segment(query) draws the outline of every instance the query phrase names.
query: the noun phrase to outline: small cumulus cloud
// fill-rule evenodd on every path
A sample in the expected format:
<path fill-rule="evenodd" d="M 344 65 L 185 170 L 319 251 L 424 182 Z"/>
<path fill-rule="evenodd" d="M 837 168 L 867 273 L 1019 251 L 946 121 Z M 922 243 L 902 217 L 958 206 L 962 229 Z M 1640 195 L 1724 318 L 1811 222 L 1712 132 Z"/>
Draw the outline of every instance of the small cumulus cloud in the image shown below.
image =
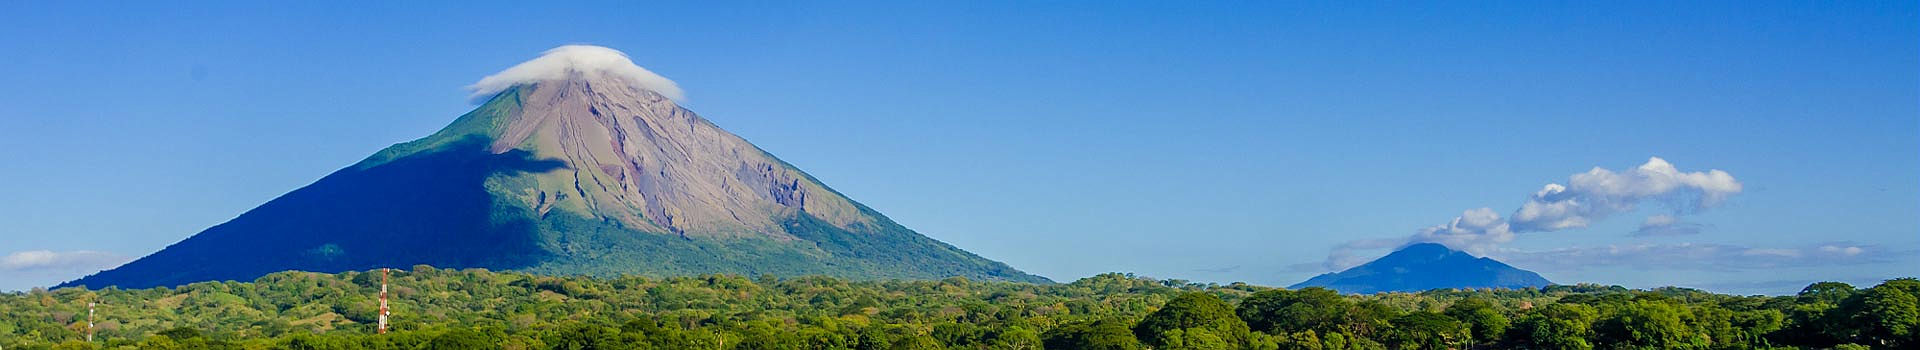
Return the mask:
<path fill-rule="evenodd" d="M 114 267 L 129 261 L 127 257 L 116 254 L 104 252 L 83 250 L 79 251 L 57 252 L 46 250 L 35 250 L 15 252 L 0 258 L 0 271 L 83 271 L 104 269 Z"/>
<path fill-rule="evenodd" d="M 638 88 L 649 90 L 676 101 L 684 100 L 684 93 L 675 82 L 637 65 L 623 52 L 606 47 L 590 45 L 564 45 L 546 51 L 540 56 L 484 78 L 467 87 L 476 99 L 488 97 L 517 85 L 567 79 L 576 75 L 599 75 L 623 80 Z"/>

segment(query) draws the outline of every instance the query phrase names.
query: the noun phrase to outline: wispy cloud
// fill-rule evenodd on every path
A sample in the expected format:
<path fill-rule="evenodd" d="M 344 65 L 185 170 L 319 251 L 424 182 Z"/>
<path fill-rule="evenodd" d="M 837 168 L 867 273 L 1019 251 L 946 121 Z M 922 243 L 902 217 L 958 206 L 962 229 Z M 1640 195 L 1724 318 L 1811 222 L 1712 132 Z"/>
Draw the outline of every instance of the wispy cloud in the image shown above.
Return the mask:
<path fill-rule="evenodd" d="M 1875 277 L 1857 277 L 1853 278 L 1791 279 L 1751 281 L 1736 281 L 1708 282 L 1685 286 L 1693 287 L 1721 293 L 1779 295 L 1794 295 L 1813 283 L 1830 281 L 1848 283 L 1858 287 L 1865 287 L 1882 283 L 1886 279 Z"/>
<path fill-rule="evenodd" d="M 1914 251 L 1845 242 L 1833 242 L 1806 246 L 1785 248 L 1768 248 L 1726 244 L 1681 243 L 1675 244 L 1642 244 L 1568 248 L 1539 251 L 1506 250 L 1492 254 L 1497 258 L 1513 263 L 1533 267 L 1550 268 L 1562 271 L 1577 271 L 1601 266 L 1669 270 L 1736 271 L 1799 267 L 1840 266 L 1891 262 L 1900 257 L 1912 255 Z"/>
<path fill-rule="evenodd" d="M 1674 236 L 1698 234 L 1706 229 L 1706 225 L 1682 221 L 1677 216 L 1664 214 L 1650 216 L 1645 219 L 1638 229 L 1632 232 L 1632 236 L 1640 237 L 1657 236 Z"/>
<path fill-rule="evenodd" d="M 114 267 L 129 261 L 127 257 L 116 254 L 104 252 L 83 250 L 79 251 L 57 252 L 46 250 L 32 250 L 15 252 L 0 258 L 0 270 L 9 271 L 84 271 L 104 269 Z"/>
<path fill-rule="evenodd" d="M 1240 265 L 1235 265 L 1231 266 L 1220 267 L 1210 268 L 1202 268 L 1194 269 L 1195 272 L 1212 273 L 1228 273 L 1236 271 L 1241 269 L 1243 267 Z"/>

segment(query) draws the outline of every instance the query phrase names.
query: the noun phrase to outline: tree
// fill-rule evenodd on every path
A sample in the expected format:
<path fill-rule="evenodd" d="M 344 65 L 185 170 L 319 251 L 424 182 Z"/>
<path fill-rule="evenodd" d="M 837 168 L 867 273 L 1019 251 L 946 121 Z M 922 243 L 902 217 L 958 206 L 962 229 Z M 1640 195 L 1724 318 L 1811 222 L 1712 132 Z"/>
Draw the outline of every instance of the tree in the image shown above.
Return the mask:
<path fill-rule="evenodd" d="M 500 349 L 501 347 L 498 342 L 494 341 L 489 337 L 481 333 L 466 329 L 453 329 L 435 337 L 427 343 L 425 350 L 467 350 Z"/>
<path fill-rule="evenodd" d="M 990 343 L 990 347 L 995 349 L 1026 350 L 1039 349 L 1042 344 L 1042 340 L 1037 333 L 1027 328 L 1018 326 L 1012 326 L 995 333 Z"/>
<path fill-rule="evenodd" d="M 773 326 L 763 323 L 755 322 L 745 330 L 740 332 L 741 338 L 732 348 L 736 350 L 800 350 L 802 341 L 792 333 L 777 329 Z"/>
<path fill-rule="evenodd" d="M 1392 329 L 1386 333 L 1387 344 L 1396 349 L 1452 349 L 1464 344 L 1471 338 L 1467 326 L 1443 314 L 1428 312 L 1414 312 L 1391 319 Z"/>
<path fill-rule="evenodd" d="M 1124 321 L 1113 319 L 1104 319 L 1096 321 L 1073 323 L 1058 327 L 1043 334 L 1044 348 L 1049 349 L 1110 350 L 1137 350 L 1143 347 Z"/>
<path fill-rule="evenodd" d="M 1275 335 L 1270 338 L 1274 344 L 1274 348 L 1280 350 L 1323 350 L 1326 346 L 1315 332 L 1309 331 L 1296 332 L 1283 335 Z M 1258 336 L 1254 338 L 1262 338 Z"/>
<path fill-rule="evenodd" d="M 1214 295 L 1205 293 L 1187 293 L 1174 298 L 1160 309 L 1148 315 L 1134 327 L 1134 334 L 1146 345 L 1167 349 L 1193 347 L 1172 347 L 1168 344 L 1181 344 L 1172 340 L 1202 341 L 1201 337 L 1217 338 L 1217 340 L 1203 339 L 1210 344 L 1230 344 L 1228 348 L 1239 348 L 1245 346 L 1249 331 L 1247 324 L 1237 316 L 1231 307 Z"/>
<path fill-rule="evenodd" d="M 191 327 L 177 327 L 155 333 L 156 335 L 165 336 L 174 340 L 183 340 L 203 337 L 200 331 Z"/>
<path fill-rule="evenodd" d="M 1444 314 L 1467 325 L 1471 332 L 1471 339 L 1477 343 L 1490 343 L 1503 339 L 1505 333 L 1510 324 L 1509 319 L 1494 307 L 1492 303 L 1484 299 L 1476 298 L 1468 298 L 1454 303 L 1445 310 Z"/>
<path fill-rule="evenodd" d="M 1510 341 L 1524 348 L 1562 350 L 1582 350 L 1593 349 L 1593 345 L 1586 339 L 1591 335 L 1591 326 L 1597 317 L 1597 312 L 1593 307 L 1580 304 L 1549 304 L 1521 318 L 1507 334 Z"/>
<path fill-rule="evenodd" d="M 550 348 L 556 350 L 598 350 L 621 349 L 632 349 L 635 345 L 621 341 L 617 330 L 602 326 L 583 324 L 571 324 L 564 327 L 545 339 Z"/>
<path fill-rule="evenodd" d="M 1357 316 L 1364 316 L 1356 308 L 1355 304 L 1333 290 L 1317 287 L 1310 287 L 1295 291 L 1280 289 L 1261 291 L 1245 299 L 1235 311 L 1252 329 L 1274 335 L 1305 331 L 1312 331 L 1322 334 L 1337 332 L 1351 332 Z"/>
<path fill-rule="evenodd" d="M 946 348 L 937 340 L 929 336 L 916 334 L 914 335 L 908 335 L 893 344 L 891 350 L 942 350 Z"/>
<path fill-rule="evenodd" d="M 1296 292 L 1284 289 L 1272 289 L 1253 294 L 1242 301 L 1236 309 L 1236 314 L 1240 317 L 1249 325 L 1251 330 L 1272 334 L 1287 334 L 1291 330 L 1281 327 L 1289 320 L 1281 316 L 1282 310 L 1295 302 L 1295 296 Z"/>
<path fill-rule="evenodd" d="M 1686 348 L 1699 348 L 1707 346 L 1707 340 L 1686 324 L 1682 318 L 1690 317 L 1682 307 L 1663 301 L 1640 300 L 1625 303 L 1615 306 L 1593 327 L 1598 345 L 1614 347 L 1675 349 Z"/>
<path fill-rule="evenodd" d="M 1892 348 L 1899 348 L 1906 345 L 1920 345 L 1913 342 L 1916 331 L 1920 331 L 1920 301 L 1913 295 L 1896 287 L 1884 284 L 1867 290 L 1859 294 L 1860 302 L 1859 312 L 1855 314 L 1854 320 L 1861 332 L 1861 337 L 1870 345 Z"/>
<path fill-rule="evenodd" d="M 1346 325 L 1342 327 L 1350 334 L 1356 337 L 1363 338 L 1376 337 L 1380 331 L 1390 328 L 1390 320 L 1397 317 L 1402 313 L 1399 309 L 1384 302 L 1376 299 L 1355 303 L 1346 317 Z"/>
<path fill-rule="evenodd" d="M 79 340 L 67 340 L 69 341 L 62 342 L 52 347 L 53 350 L 87 350 L 98 349 L 95 344 L 86 342 Z"/>
<path fill-rule="evenodd" d="M 949 322 L 943 322 L 933 326 L 931 336 L 944 344 L 959 347 L 969 347 L 984 341 L 986 334 L 985 330 L 971 323 Z"/>
<path fill-rule="evenodd" d="M 1820 282 L 1811 284 L 1801 290 L 1796 296 L 1800 303 L 1805 303 L 1824 302 L 1836 305 L 1846 300 L 1856 291 L 1855 287 L 1849 284 L 1840 282 Z"/>

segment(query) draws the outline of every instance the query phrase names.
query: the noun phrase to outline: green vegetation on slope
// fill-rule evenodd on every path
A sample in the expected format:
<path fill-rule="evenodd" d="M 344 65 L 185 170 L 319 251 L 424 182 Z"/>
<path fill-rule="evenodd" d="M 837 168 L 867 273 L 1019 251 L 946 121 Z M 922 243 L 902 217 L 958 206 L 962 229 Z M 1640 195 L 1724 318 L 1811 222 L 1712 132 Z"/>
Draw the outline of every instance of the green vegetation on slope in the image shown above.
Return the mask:
<path fill-rule="evenodd" d="M 420 267 L 392 274 L 393 332 L 374 335 L 378 272 L 313 273 L 283 271 L 251 282 L 205 282 L 177 288 L 87 290 L 78 288 L 0 294 L 0 345 L 8 349 L 966 349 L 1446 349 L 1485 348 L 1591 349 L 1911 348 L 1918 345 L 1915 295 L 1920 294 L 1920 280 L 1898 279 L 1865 290 L 1833 282 L 1812 285 L 1795 297 L 1731 296 L 1679 288 L 1642 290 L 1586 285 L 1537 289 L 1457 290 L 1346 296 L 1320 288 L 1285 290 L 1241 284 L 1222 285 L 1105 274 L 1065 284 L 986 282 L 957 278 L 934 281 L 857 281 L 825 277 L 778 278 L 725 275 L 660 278 L 628 276 L 614 278 L 564 277 Z M 87 302 L 101 302 L 95 343 L 83 343 Z"/>
<path fill-rule="evenodd" d="M 537 232 L 546 251 L 554 253 L 538 264 L 516 270 L 552 275 L 580 275 L 610 277 L 631 274 L 654 276 L 680 276 L 710 273 L 753 275 L 823 275 L 860 279 L 938 279 L 957 276 L 975 279 L 1043 283 L 1052 281 L 973 254 L 911 231 L 873 212 L 878 222 L 850 230 L 838 228 L 802 211 L 782 222 L 782 228 L 800 240 L 744 235 L 732 237 L 686 237 L 639 231 L 613 220 L 596 220 L 557 211 L 538 219 Z M 496 218 L 532 211 L 509 202 L 496 202 Z"/>
<path fill-rule="evenodd" d="M 518 112 L 522 105 L 521 99 L 523 94 L 522 89 L 509 89 L 490 98 L 476 109 L 461 116 L 445 127 L 429 136 L 409 142 L 396 144 L 382 150 L 354 165 L 351 169 L 364 169 L 379 166 L 397 159 L 418 154 L 439 152 L 462 147 L 462 143 L 475 139 L 492 140 L 507 122 L 508 117 Z"/>

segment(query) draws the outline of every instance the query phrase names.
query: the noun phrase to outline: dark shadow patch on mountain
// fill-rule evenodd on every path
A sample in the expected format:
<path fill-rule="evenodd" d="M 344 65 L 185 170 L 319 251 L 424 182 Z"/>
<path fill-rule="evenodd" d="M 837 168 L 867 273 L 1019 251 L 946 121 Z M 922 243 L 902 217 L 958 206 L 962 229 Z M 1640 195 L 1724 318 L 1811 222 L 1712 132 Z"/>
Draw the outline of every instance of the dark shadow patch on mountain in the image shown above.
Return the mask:
<path fill-rule="evenodd" d="M 565 167 L 561 161 L 534 159 L 530 153 L 518 150 L 496 154 L 488 151 L 489 140 L 475 136 L 368 168 L 348 167 L 153 254 L 118 267 L 57 286 L 141 288 L 179 285 L 198 281 L 251 280 L 273 272 L 288 270 L 331 272 L 417 265 L 511 269 L 532 266 L 550 255 L 539 243 L 535 225 L 521 207 L 497 204 L 485 186 L 491 176 L 546 172 Z"/>

